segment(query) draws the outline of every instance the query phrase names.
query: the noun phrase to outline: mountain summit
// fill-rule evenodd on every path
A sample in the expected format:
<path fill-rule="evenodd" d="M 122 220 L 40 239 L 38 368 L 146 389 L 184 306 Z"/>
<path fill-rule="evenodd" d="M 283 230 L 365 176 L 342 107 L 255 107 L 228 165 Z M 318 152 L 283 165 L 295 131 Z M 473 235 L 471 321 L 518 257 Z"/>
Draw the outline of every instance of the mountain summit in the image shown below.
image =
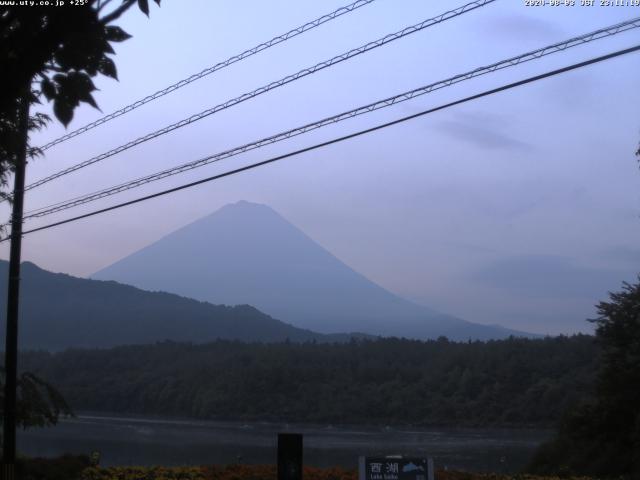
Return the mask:
<path fill-rule="evenodd" d="M 326 333 L 340 331 L 358 331 L 378 335 L 388 335 L 418 338 L 433 338 L 443 335 L 453 339 L 487 339 L 522 334 L 499 327 L 474 324 L 412 303 L 389 292 L 350 268 L 290 223 L 268 206 L 242 201 L 222 207 L 214 213 L 174 232 L 94 274 L 93 279 L 113 280 L 148 290 L 159 290 L 217 304 L 249 304 L 278 319 L 299 327 Z"/>

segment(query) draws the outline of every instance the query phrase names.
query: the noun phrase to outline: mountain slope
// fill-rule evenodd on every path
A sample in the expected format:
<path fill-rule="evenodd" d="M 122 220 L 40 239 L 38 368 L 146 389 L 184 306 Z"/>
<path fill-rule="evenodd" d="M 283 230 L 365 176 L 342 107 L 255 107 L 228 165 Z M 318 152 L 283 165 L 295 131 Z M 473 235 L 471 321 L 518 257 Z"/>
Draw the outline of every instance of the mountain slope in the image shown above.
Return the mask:
<path fill-rule="evenodd" d="M 19 339 L 23 347 L 59 350 L 70 347 L 107 347 L 126 344 L 143 344 L 166 340 L 195 342 L 199 343 L 221 339 L 268 342 L 289 339 L 293 341 L 346 341 L 349 335 L 323 335 L 297 328 L 274 319 L 248 305 L 233 306 L 214 305 L 163 292 L 149 292 L 118 283 L 83 279 L 46 271 L 26 261 L 22 266 L 22 274 Z M 0 260 L 0 292 L 6 292 L 8 263 Z M 6 294 L 0 298 L 0 320 L 4 326 L 6 315 Z M 2 328 L 2 342 L 4 346 L 4 328 Z"/>
<path fill-rule="evenodd" d="M 362 331 L 370 334 L 428 338 L 444 335 L 452 339 L 487 339 L 522 334 L 499 327 L 475 324 L 414 304 L 391 293 L 351 269 L 267 206 L 242 201 L 222 208 L 213 214 L 170 234 L 156 242 L 97 272 L 92 278 L 114 280 L 150 290 L 166 291 L 218 304 L 249 304 L 277 318 L 297 326 L 321 332 L 344 331 Z"/>

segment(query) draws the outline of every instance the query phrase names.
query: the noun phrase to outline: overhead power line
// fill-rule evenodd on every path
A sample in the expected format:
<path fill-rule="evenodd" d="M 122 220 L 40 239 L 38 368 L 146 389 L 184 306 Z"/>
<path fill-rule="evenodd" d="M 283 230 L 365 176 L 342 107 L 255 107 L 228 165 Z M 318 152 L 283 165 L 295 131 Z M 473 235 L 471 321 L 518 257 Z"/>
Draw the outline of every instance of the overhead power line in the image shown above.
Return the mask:
<path fill-rule="evenodd" d="M 120 153 L 133 147 L 190 124 L 267 92 L 342 62 L 389 43 L 468 12 L 492 3 L 497 0 L 476 0 L 457 8 L 403 29 L 397 32 L 390 34 L 310 67 L 304 69 L 273 82 L 184 119 L 119 146 L 109 151 L 70 167 L 62 170 L 26 186 L 24 190 L 29 190 Z"/>
<path fill-rule="evenodd" d="M 451 85 L 499 70 L 511 67 L 599 39 L 614 35 L 640 26 L 640 17 L 600 29 L 560 42 L 485 66 L 381 100 L 311 123 L 206 157 L 117 185 L 40 208 L 26 213 L 25 219 L 45 216 L 104 198 L 171 176 L 175 175 L 249 151 L 293 137 L 338 122 L 397 104 Z"/>
<path fill-rule="evenodd" d="M 39 148 L 44 151 L 56 145 L 79 135 L 121 116 L 148 103 L 229 66 L 297 36 L 368 4 L 376 0 L 358 0 L 350 4 L 337 9 L 332 12 L 322 16 L 258 45 L 207 68 L 198 73 L 192 75 L 120 109 L 98 119 L 88 124 L 51 141 Z"/>
<path fill-rule="evenodd" d="M 219 174 L 132 200 L 101 209 L 22 232 L 25 235 L 59 226 L 142 202 L 182 190 L 213 181 L 298 155 L 370 133 L 445 109 L 537 81 L 591 65 L 640 50 L 640 44 L 632 47 L 561 68 L 505 85 L 471 96 L 391 121 L 350 134 L 304 148 Z M 4 237 L 0 242 L 7 241 L 11 237 Z"/>

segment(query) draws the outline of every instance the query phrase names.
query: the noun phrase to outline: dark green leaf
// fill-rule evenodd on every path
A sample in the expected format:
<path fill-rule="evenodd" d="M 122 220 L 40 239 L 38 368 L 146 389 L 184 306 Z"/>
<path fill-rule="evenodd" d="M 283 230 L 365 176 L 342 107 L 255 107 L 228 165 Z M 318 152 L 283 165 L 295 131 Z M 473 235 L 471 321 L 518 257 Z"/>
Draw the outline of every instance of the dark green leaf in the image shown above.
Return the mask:
<path fill-rule="evenodd" d="M 91 76 L 97 75 L 100 62 L 100 59 L 104 56 L 102 55 L 91 56 L 91 57 L 87 58 L 86 62 L 84 66 L 84 70 Z"/>
<path fill-rule="evenodd" d="M 81 95 L 83 96 L 79 96 L 80 100 L 91 105 L 92 106 L 97 109 L 100 110 L 92 95 L 89 93 L 85 94 Z"/>
<path fill-rule="evenodd" d="M 80 72 L 71 72 L 64 78 L 59 79 L 60 88 L 59 89 L 59 97 L 65 101 L 74 108 L 79 105 L 80 101 L 87 103 L 98 109 L 98 107 L 94 99 L 91 94 L 96 88 L 91 79 L 86 73 Z"/>
<path fill-rule="evenodd" d="M 109 53 L 114 54 L 115 52 L 114 50 L 108 41 L 105 40 L 104 43 L 103 49 L 104 53 Z"/>
<path fill-rule="evenodd" d="M 143 13 L 148 16 L 149 15 L 149 11 L 148 0 L 138 0 L 138 5 L 140 9 Z"/>
<path fill-rule="evenodd" d="M 113 42 L 122 42 L 132 37 L 130 35 L 119 27 L 115 26 L 105 26 L 105 36 L 106 40 Z"/>
<path fill-rule="evenodd" d="M 73 117 L 73 109 L 74 107 L 67 99 L 58 97 L 54 102 L 53 110 L 56 117 L 61 122 L 65 125 L 65 127 L 69 124 Z"/>
<path fill-rule="evenodd" d="M 98 67 L 98 71 L 104 75 L 108 76 L 117 80 L 117 70 L 115 64 L 112 59 L 105 56 L 101 59 Z"/>
<path fill-rule="evenodd" d="M 44 78 L 41 83 L 41 90 L 47 100 L 50 101 L 54 99 L 57 94 L 57 90 L 55 84 L 48 78 Z"/>
<path fill-rule="evenodd" d="M 84 60 L 83 49 L 69 45 L 65 45 L 64 47 L 57 50 L 54 55 L 54 60 L 63 70 L 67 71 L 71 69 L 80 68 Z"/>
<path fill-rule="evenodd" d="M 83 30 L 73 31 L 67 34 L 65 40 L 54 53 L 54 60 L 64 71 L 75 70 L 83 70 L 88 59 L 93 58 L 100 58 L 105 52 L 108 47 L 108 43 L 105 38 L 106 34 L 105 28 L 100 25 L 96 25 L 87 30 Z"/>
<path fill-rule="evenodd" d="M 28 126 L 29 131 L 40 130 L 45 127 L 50 120 L 49 116 L 45 114 L 40 112 L 36 112 L 35 114 L 29 117 Z"/>
<path fill-rule="evenodd" d="M 39 104 L 41 103 L 39 97 L 40 92 L 36 91 L 38 90 L 31 89 L 31 90 L 28 95 L 29 103 L 34 104 Z"/>
<path fill-rule="evenodd" d="M 68 76 L 68 81 L 71 87 L 71 88 L 82 91 L 86 91 L 90 92 L 96 90 L 96 88 L 93 83 L 90 77 L 84 73 L 80 72 L 71 72 Z"/>

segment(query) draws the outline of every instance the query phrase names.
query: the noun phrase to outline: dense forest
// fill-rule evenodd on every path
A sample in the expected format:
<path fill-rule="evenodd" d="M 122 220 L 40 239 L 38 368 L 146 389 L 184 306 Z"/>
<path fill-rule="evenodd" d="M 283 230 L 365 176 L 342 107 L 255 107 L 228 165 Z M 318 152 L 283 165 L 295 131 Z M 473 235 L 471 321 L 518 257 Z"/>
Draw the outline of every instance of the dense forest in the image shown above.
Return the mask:
<path fill-rule="evenodd" d="M 454 343 L 443 338 L 427 342 L 396 339 L 362 340 L 339 344 L 305 343 L 252 344 L 228 341 L 198 345 L 171 342 L 106 349 L 73 349 L 55 353 L 37 351 L 24 353 L 19 365 L 56 385 L 74 410 L 181 416 L 209 419 L 214 418 L 303 422 L 445 425 L 546 426 L 554 424 L 565 410 L 579 400 L 590 396 L 597 363 L 597 349 L 591 336 L 579 335 L 570 337 Z"/>

